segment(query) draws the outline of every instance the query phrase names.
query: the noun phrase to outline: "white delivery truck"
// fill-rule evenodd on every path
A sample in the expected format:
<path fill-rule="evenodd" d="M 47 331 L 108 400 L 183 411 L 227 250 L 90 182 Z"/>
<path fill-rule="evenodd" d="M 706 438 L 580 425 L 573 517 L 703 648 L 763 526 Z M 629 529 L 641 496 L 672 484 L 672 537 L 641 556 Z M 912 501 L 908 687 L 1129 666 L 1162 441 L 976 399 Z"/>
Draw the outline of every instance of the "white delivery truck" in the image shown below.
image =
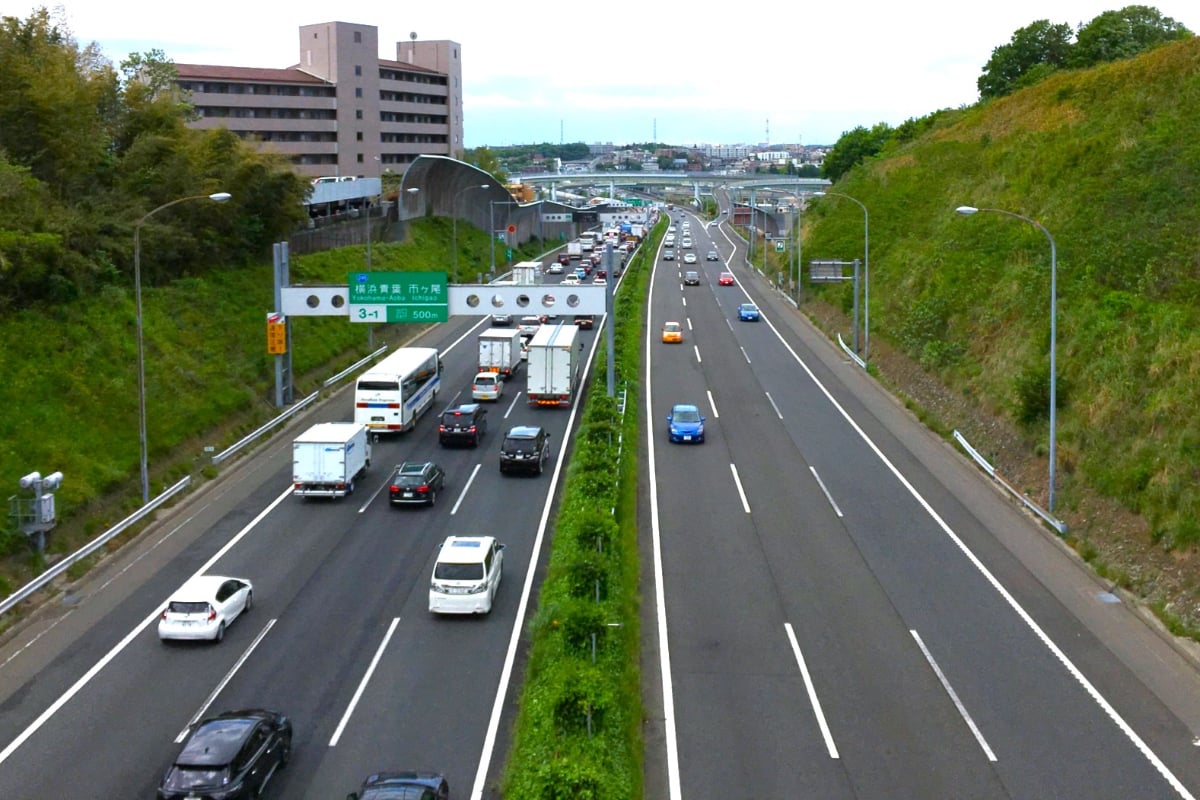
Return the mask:
<path fill-rule="evenodd" d="M 543 269 L 543 265 L 541 261 L 524 261 L 516 264 L 512 267 L 511 276 L 514 284 L 519 285 L 538 285 L 542 283 Z"/>
<path fill-rule="evenodd" d="M 521 363 L 521 332 L 519 328 L 491 328 L 480 333 L 478 339 L 478 372 L 492 372 L 508 377 L 514 373 Z"/>
<path fill-rule="evenodd" d="M 353 492 L 356 479 L 369 467 L 371 454 L 367 428 L 364 424 L 348 422 L 317 423 L 293 441 L 293 495 L 305 497 L 342 497 Z"/>
<path fill-rule="evenodd" d="M 571 260 L 577 260 L 582 257 L 583 249 L 581 240 L 574 240 L 567 243 L 567 251 L 568 255 Z"/>
<path fill-rule="evenodd" d="M 575 324 L 543 325 L 529 342 L 527 359 L 527 398 L 530 405 L 570 406 L 574 400 L 579 381 L 580 350 L 582 345 Z"/>

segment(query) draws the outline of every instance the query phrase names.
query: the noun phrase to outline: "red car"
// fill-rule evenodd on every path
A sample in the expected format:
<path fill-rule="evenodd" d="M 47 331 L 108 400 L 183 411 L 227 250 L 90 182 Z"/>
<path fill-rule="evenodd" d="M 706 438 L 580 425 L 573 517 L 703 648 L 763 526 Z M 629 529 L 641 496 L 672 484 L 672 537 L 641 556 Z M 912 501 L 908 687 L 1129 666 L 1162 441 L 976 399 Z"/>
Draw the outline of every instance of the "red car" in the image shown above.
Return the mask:
<path fill-rule="evenodd" d="M 569 266 L 571 261 L 569 254 L 565 252 L 558 254 L 558 262 L 564 266 Z"/>
<path fill-rule="evenodd" d="M 721 272 L 718 279 L 718 284 L 722 286 L 731 286 L 735 285 L 735 282 L 733 274 L 729 272 Z"/>

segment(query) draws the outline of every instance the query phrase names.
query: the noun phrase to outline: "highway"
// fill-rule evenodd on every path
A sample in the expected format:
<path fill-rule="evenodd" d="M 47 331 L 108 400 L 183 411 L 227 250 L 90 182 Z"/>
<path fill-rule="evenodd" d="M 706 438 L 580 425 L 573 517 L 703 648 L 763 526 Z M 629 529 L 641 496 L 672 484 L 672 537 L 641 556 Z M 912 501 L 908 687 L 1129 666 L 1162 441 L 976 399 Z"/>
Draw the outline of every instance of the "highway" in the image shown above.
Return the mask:
<path fill-rule="evenodd" d="M 697 265 L 659 261 L 652 284 L 647 342 L 646 455 L 650 508 L 642 511 L 642 529 L 651 532 L 655 602 L 646 617 L 659 667 L 659 725 L 651 732 L 647 797 L 711 800 L 733 796 L 772 798 L 1192 798 L 1200 782 L 1195 750 L 1197 675 L 1120 604 L 1106 603 L 1101 588 L 1058 549 L 1040 550 L 1032 560 L 1013 548 L 1035 548 L 1036 527 L 949 453 L 860 374 L 862 370 L 798 323 L 793 310 L 732 256 L 731 241 L 691 218 Z M 673 403 L 696 403 L 708 417 L 704 444 L 668 444 L 665 417 Z M 703 259 L 714 245 L 737 265 L 738 286 L 717 286 L 724 264 Z M 658 329 L 667 319 L 684 322 L 683 344 L 659 342 Z M 764 310 L 763 322 L 738 322 L 735 307 L 749 298 Z M 683 286 L 684 269 L 701 270 L 701 286 Z M 1117 638 L 1102 641 L 1089 625 Z"/>
<path fill-rule="evenodd" d="M 62 607 L 48 609 L 0 653 L 0 797 L 13 800 L 53 797 L 152 797 L 188 723 L 204 714 L 257 706 L 283 711 L 293 719 L 295 734 L 290 765 L 276 775 L 267 793 L 271 797 L 310 798 L 346 797 L 366 775 L 383 770 L 430 769 L 445 773 L 456 798 L 486 791 L 503 763 L 505 726 L 500 724 L 510 677 L 520 678 L 517 647 L 563 449 L 576 409 L 529 409 L 522 392 L 523 373 L 489 409 L 489 427 L 479 448 L 440 448 L 436 429 L 442 407 L 469 400 L 476 356 L 475 333 L 489 324 L 487 319 L 454 319 L 421 338 L 444 352 L 443 392 L 413 431 L 376 443 L 371 467 L 353 495 L 339 500 L 307 500 L 291 496 L 291 436 L 317 421 L 352 420 L 352 393 L 345 390 L 171 514 L 168 522 L 83 582 Z M 449 534 L 495 534 L 506 544 L 504 579 L 489 617 L 437 618 L 427 611 L 429 579 L 437 546 Z M 248 577 L 255 585 L 255 606 L 231 626 L 221 644 L 159 642 L 156 619 L 170 593 L 197 572 Z M 392 465 L 404 460 L 431 458 L 447 469 L 448 483 L 435 508 L 391 508 L 385 491 Z M 500 476 L 498 449 L 508 427 L 538 423 L 551 432 L 553 469 L 539 476 Z M 581 332 L 589 349 L 595 333 Z"/>

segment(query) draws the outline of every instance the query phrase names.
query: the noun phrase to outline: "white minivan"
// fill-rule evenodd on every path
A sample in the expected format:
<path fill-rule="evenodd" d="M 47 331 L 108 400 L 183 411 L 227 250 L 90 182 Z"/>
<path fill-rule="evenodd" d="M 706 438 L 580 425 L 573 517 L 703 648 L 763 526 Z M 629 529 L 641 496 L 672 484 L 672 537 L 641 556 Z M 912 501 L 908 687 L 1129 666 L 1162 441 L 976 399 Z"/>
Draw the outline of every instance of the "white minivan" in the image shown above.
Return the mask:
<path fill-rule="evenodd" d="M 482 372 L 477 374 L 473 381 L 472 388 L 472 399 L 479 401 L 495 401 L 499 399 L 503 391 L 504 383 L 502 378 L 499 374 L 490 372 Z"/>
<path fill-rule="evenodd" d="M 452 614 L 486 614 L 490 612 L 502 577 L 504 545 L 491 536 L 448 536 L 440 546 L 432 575 L 429 596 L 429 609 L 431 613 Z"/>

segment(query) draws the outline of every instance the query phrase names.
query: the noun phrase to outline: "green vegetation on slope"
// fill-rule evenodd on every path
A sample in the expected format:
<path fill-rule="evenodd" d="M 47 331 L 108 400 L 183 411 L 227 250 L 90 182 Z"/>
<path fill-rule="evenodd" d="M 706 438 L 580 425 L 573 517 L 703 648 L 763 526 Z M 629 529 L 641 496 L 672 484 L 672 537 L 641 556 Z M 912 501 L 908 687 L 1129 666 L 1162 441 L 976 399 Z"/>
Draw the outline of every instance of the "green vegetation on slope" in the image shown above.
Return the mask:
<path fill-rule="evenodd" d="M 1084 481 L 1150 519 L 1156 537 L 1170 547 L 1193 547 L 1200 539 L 1200 426 L 1192 412 L 1200 400 L 1200 311 L 1200 40 L 1193 38 L 1088 71 L 1056 73 L 1031 88 L 978 107 L 939 114 L 925 134 L 890 146 L 851 172 L 834 188 L 863 202 L 870 212 L 871 334 L 886 336 L 962 392 L 1009 414 L 1041 441 L 1046 441 L 1050 278 L 1049 241 L 1035 227 L 996 213 L 962 218 L 953 211 L 961 205 L 1005 210 L 1036 219 L 1057 241 L 1059 453 L 1060 505 L 1069 512 L 1075 481 Z M 805 259 L 862 257 L 863 216 L 858 209 L 838 198 L 817 198 L 805 214 Z M 820 295 L 849 307 L 848 286 L 819 288 Z"/>

